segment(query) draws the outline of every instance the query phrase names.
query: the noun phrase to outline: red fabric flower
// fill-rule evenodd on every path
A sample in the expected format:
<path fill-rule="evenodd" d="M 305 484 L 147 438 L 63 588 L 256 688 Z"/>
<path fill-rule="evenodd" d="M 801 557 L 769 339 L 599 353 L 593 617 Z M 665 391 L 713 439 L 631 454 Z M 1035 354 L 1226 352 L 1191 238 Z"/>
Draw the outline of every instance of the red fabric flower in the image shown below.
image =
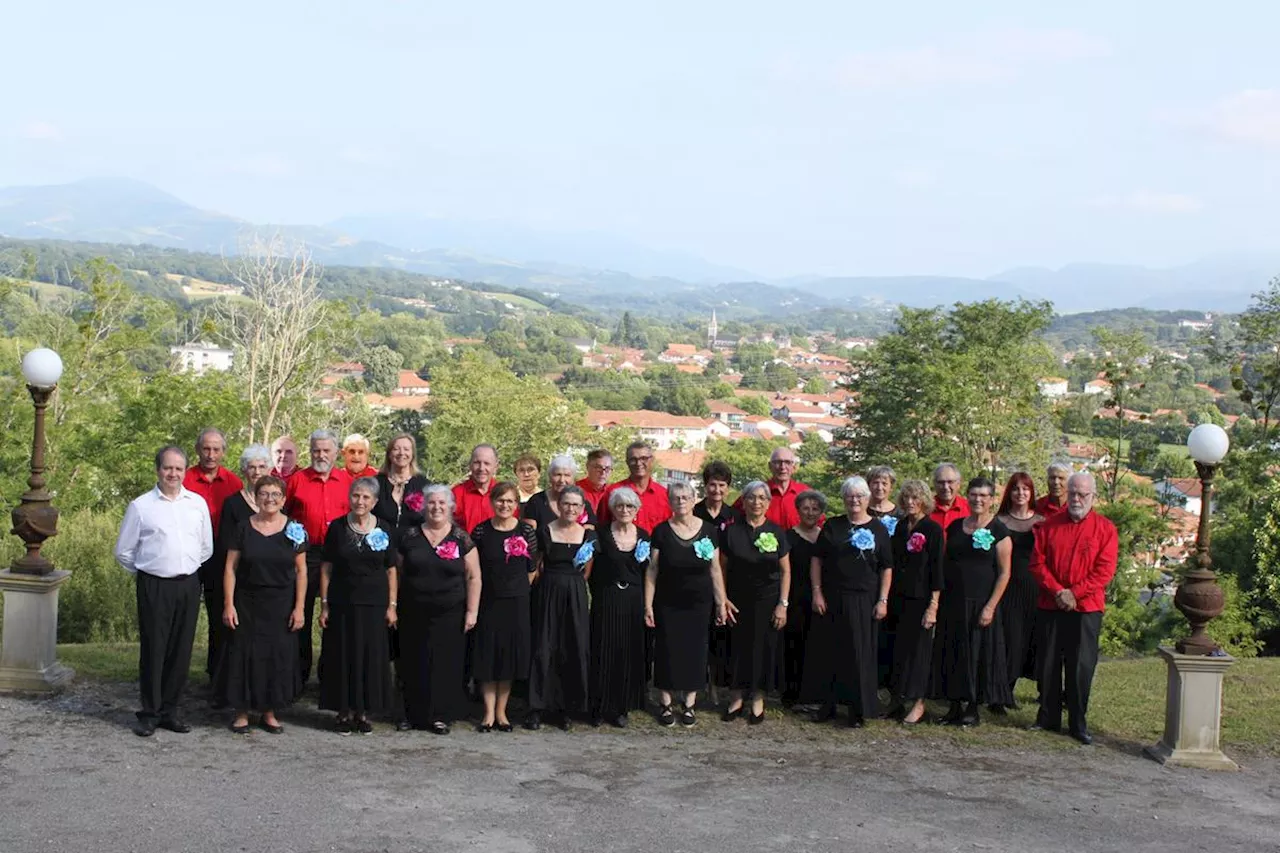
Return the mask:
<path fill-rule="evenodd" d="M 926 542 L 926 538 L 921 532 L 915 532 L 909 537 L 906 547 L 908 552 L 913 553 L 919 553 L 924 549 Z"/>
<path fill-rule="evenodd" d="M 422 492 L 414 492 L 405 496 L 403 500 L 404 505 L 410 510 L 416 513 L 423 511 L 425 503 L 425 499 Z"/>
<path fill-rule="evenodd" d="M 529 550 L 527 542 L 523 536 L 517 534 L 507 538 L 504 543 L 504 550 L 508 560 L 513 557 L 529 557 Z"/>
<path fill-rule="evenodd" d="M 459 548 L 457 542 L 453 540 L 447 540 L 436 547 L 436 552 L 440 558 L 447 560 L 454 560 L 459 558 L 460 554 Z"/>

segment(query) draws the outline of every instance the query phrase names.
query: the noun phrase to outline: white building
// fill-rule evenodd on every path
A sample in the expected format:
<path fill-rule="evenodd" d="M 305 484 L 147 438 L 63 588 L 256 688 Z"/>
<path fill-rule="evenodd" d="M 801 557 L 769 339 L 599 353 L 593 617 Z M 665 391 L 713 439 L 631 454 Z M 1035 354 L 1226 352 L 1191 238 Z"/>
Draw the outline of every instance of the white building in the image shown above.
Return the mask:
<path fill-rule="evenodd" d="M 667 450 L 673 448 L 704 449 L 709 438 L 728 438 L 731 432 L 730 428 L 719 419 L 690 416 L 676 416 L 668 413 L 644 410 L 627 411 L 592 410 L 588 412 L 588 423 L 595 429 L 623 428 L 631 431 L 641 439 L 647 441 L 657 450 Z"/>
<path fill-rule="evenodd" d="M 1047 399 L 1059 399 L 1066 396 L 1068 392 L 1068 380 L 1060 377 L 1044 377 L 1038 380 L 1038 385 L 1041 395 Z"/>
<path fill-rule="evenodd" d="M 207 342 L 193 342 L 182 346 L 171 347 L 171 353 L 175 358 L 179 370 L 192 371 L 199 376 L 209 370 L 230 371 L 233 361 L 233 351 Z"/>

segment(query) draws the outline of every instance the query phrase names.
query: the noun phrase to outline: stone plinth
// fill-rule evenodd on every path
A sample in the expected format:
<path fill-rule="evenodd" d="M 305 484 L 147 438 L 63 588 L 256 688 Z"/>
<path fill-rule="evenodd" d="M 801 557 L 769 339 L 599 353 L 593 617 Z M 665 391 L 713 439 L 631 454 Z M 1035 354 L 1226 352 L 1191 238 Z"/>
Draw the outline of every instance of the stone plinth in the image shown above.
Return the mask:
<path fill-rule="evenodd" d="M 4 595 L 3 639 L 0 643 L 0 692 L 52 692 L 60 689 L 70 681 L 74 674 L 72 670 L 58 662 L 56 656 L 59 587 L 71 576 L 69 571 L 57 571 L 44 575 L 29 575 L 0 570 L 0 589 Z"/>
<path fill-rule="evenodd" d="M 1161 646 L 1158 652 L 1166 662 L 1168 674 L 1164 736 L 1159 743 L 1146 748 L 1146 755 L 1162 763 L 1213 770 L 1239 770 L 1238 765 L 1221 752 L 1220 743 L 1223 680 L 1226 670 L 1235 662 L 1234 658 L 1180 654 L 1171 648 Z"/>

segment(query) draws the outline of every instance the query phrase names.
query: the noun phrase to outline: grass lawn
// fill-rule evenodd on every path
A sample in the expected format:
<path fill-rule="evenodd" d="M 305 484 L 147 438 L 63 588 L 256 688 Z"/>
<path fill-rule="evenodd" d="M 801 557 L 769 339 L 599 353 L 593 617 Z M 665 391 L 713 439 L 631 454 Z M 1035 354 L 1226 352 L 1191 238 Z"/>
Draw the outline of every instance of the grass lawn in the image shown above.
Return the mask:
<path fill-rule="evenodd" d="M 1133 750 L 1156 742 L 1163 732 L 1166 670 L 1160 658 L 1102 660 L 1096 675 L 1091 701 L 1090 727 L 1102 742 Z M 1224 689 L 1223 745 L 1227 751 L 1250 752 L 1280 756 L 1280 658 L 1240 659 L 1226 674 Z M 1035 687 L 1021 680 L 1017 695 L 1022 708 L 1001 719 L 984 712 L 983 726 L 970 730 L 924 726 L 908 729 L 887 723 L 872 723 L 876 736 L 895 740 L 904 738 L 943 740 L 988 747 L 1074 749 L 1073 741 L 1022 730 L 1034 719 Z M 137 676 L 137 646 L 132 644 L 59 645 L 60 660 L 75 669 L 79 679 L 119 682 L 133 682 Z M 785 738 L 818 739 L 818 727 L 798 721 L 771 707 L 770 714 L 782 725 L 768 727 L 771 733 Z M 636 714 L 629 732 L 666 733 L 645 715 Z M 191 661 L 192 684 L 203 684 L 204 649 L 198 646 Z M 839 740 L 857 733 L 835 728 L 830 733 Z M 716 719 L 709 706 L 701 700 L 702 716 Z M 719 733 L 716 727 L 699 725 L 697 732 Z M 935 704 L 930 711 L 942 712 L 945 708 Z"/>
<path fill-rule="evenodd" d="M 1068 437 L 1072 444 L 1086 444 L 1104 447 L 1110 452 L 1114 452 L 1116 442 L 1114 438 L 1102 438 L 1090 437 L 1077 434 L 1069 434 Z M 1189 458 L 1189 452 L 1185 444 L 1159 443 L 1160 452 L 1167 452 L 1175 456 Z M 1124 438 L 1121 442 L 1123 459 L 1127 459 L 1130 441 Z"/>

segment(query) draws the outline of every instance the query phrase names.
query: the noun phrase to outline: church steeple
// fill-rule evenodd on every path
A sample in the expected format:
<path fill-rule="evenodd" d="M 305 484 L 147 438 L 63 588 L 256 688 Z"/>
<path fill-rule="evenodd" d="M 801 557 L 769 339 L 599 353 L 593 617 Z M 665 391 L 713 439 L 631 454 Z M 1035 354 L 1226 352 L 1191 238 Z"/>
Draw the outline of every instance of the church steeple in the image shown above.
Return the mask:
<path fill-rule="evenodd" d="M 714 309 L 707 329 L 708 339 L 708 348 L 713 350 L 718 334 L 718 326 L 715 311 Z"/>

